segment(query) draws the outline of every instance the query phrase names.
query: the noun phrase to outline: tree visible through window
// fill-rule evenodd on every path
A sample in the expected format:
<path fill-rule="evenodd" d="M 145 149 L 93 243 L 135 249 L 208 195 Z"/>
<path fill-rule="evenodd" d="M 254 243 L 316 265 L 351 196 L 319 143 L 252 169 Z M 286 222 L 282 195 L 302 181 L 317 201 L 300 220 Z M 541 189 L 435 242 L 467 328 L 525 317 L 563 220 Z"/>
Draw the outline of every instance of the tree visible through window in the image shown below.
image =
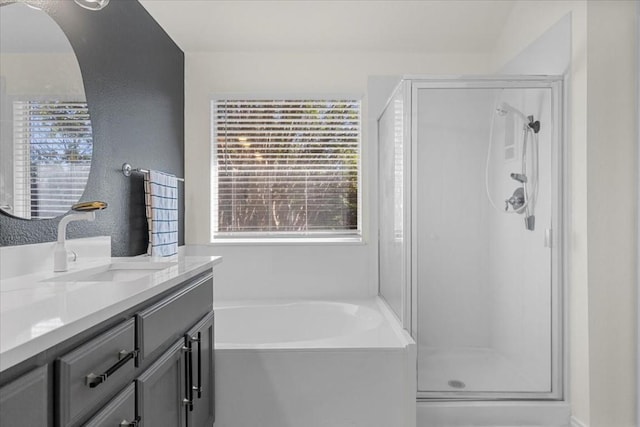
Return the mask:
<path fill-rule="evenodd" d="M 213 222 L 214 236 L 278 235 L 359 234 L 358 200 L 360 133 L 361 123 L 360 100 L 215 100 L 213 104 L 214 183 L 213 194 L 214 215 Z"/>

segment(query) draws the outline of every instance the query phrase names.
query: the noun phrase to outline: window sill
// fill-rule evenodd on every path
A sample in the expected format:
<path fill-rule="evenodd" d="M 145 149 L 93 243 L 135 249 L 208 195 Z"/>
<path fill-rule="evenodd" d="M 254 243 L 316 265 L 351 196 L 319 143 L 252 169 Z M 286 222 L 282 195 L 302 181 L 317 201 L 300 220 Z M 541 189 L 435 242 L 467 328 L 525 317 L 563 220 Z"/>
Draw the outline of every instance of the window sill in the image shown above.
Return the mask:
<path fill-rule="evenodd" d="M 212 246 L 283 246 L 287 245 L 296 246 L 320 246 L 324 245 L 331 246 L 356 245 L 365 245 L 366 243 L 362 236 L 352 236 L 348 237 L 343 237 L 289 238 L 285 237 L 277 238 L 272 237 L 268 238 L 216 238 L 207 245 Z"/>

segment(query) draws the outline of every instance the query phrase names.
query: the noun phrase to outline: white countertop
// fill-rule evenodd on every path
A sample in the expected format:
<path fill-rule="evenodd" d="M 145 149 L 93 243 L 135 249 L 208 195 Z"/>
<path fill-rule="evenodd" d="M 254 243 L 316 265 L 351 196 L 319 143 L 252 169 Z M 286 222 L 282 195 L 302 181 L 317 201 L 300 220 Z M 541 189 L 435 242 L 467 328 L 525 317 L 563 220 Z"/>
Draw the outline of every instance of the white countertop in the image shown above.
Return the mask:
<path fill-rule="evenodd" d="M 143 302 L 220 263 L 223 258 L 212 256 L 187 256 L 181 254 L 164 258 L 141 257 L 87 259 L 77 263 L 70 263 L 69 271 L 64 273 L 42 272 L 0 280 L 0 372 L 44 351 L 69 338 Z M 123 282 L 93 282 L 65 281 L 51 282 L 46 280 L 74 272 L 107 264 L 114 262 L 122 263 L 127 262 L 171 262 L 176 264 L 165 269 L 157 271 L 140 278 Z"/>

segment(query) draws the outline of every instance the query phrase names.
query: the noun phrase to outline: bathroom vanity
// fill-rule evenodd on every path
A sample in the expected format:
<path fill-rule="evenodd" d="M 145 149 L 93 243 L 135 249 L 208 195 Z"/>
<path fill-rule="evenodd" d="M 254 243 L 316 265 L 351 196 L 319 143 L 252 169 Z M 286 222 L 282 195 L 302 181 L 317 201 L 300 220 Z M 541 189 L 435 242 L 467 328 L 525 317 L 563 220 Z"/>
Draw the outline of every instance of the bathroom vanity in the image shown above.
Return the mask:
<path fill-rule="evenodd" d="M 73 271 L 59 275 L 43 272 L 3 280 L 0 296 L 0 425 L 62 427 L 81 426 L 146 426 L 197 427 L 212 426 L 214 418 L 214 365 L 213 267 L 221 261 L 221 257 L 191 257 L 179 255 L 160 261 L 145 257 L 112 259 L 89 263 Z"/>

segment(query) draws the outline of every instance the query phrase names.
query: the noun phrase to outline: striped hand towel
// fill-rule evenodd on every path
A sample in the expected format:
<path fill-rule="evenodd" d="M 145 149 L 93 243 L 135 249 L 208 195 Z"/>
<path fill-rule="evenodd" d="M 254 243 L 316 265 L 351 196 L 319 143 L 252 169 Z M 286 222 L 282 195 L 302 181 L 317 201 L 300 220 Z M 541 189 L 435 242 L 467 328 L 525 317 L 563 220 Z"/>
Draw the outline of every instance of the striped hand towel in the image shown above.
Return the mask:
<path fill-rule="evenodd" d="M 148 223 L 149 239 L 147 254 L 153 256 L 170 256 L 177 254 L 178 242 L 178 201 L 177 180 L 174 175 L 168 174 L 161 172 L 152 170 L 144 174 L 145 197 L 146 213 Z"/>

